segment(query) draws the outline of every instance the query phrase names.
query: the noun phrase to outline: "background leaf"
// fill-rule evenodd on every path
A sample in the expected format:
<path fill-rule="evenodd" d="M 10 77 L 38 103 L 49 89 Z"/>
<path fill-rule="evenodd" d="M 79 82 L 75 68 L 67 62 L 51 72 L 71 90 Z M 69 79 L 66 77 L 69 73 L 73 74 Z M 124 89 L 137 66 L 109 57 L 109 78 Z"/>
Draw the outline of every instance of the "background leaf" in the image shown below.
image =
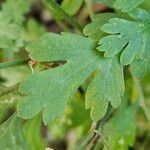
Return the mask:
<path fill-rule="evenodd" d="M 72 16 L 76 14 L 82 5 L 83 4 L 83 0 L 63 0 L 63 2 L 61 4 L 62 9 L 67 13 Z"/>
<path fill-rule="evenodd" d="M 29 1 L 19 0 L 8 0 L 2 4 L 2 9 L 0 12 L 0 21 L 1 19 L 0 26 L 0 48 L 1 48 L 5 50 L 14 51 L 18 51 L 20 47 L 24 46 L 23 45 L 23 41 L 21 39 L 21 30 L 22 24 L 25 18 L 25 16 L 24 16 L 29 10 L 30 4 L 29 6 Z"/>
<path fill-rule="evenodd" d="M 38 115 L 31 119 L 26 122 L 23 127 L 24 131 L 25 137 L 26 140 L 30 150 L 36 149 L 37 150 L 44 150 L 45 148 L 45 142 L 43 138 L 42 137 L 41 132 L 41 128 L 42 120 L 41 115 L 38 114 Z"/>
<path fill-rule="evenodd" d="M 22 134 L 21 121 L 21 120 L 14 115 L 11 117 L 6 121 L 2 124 L 0 126 L 0 144 L 2 149 L 9 149 L 13 150 L 20 149 L 24 150 L 28 149 L 25 140 L 24 142 L 24 138 Z"/>

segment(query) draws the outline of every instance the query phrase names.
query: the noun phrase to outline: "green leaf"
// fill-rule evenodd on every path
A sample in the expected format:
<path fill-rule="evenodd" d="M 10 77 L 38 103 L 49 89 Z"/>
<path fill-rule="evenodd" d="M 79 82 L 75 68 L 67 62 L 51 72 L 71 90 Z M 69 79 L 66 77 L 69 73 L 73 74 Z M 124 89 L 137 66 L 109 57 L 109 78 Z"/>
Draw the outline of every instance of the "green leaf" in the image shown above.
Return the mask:
<path fill-rule="evenodd" d="M 26 122 L 23 127 L 26 141 L 27 141 L 28 145 L 30 150 L 35 150 L 33 149 L 40 150 L 44 150 L 45 148 L 45 143 L 43 137 L 42 139 L 41 130 L 41 126 L 42 122 L 41 115 L 38 114 L 38 115 L 31 119 Z"/>
<path fill-rule="evenodd" d="M 13 150 L 20 149 L 24 150 L 28 149 L 26 144 L 24 140 L 24 138 L 22 134 L 21 120 L 14 115 L 12 116 L 6 121 L 2 124 L 0 126 L 0 143 L 1 149 L 6 150 L 6 149 L 10 150 L 9 149 Z"/>
<path fill-rule="evenodd" d="M 0 48 L 8 50 L 12 50 L 13 51 L 18 50 L 17 43 L 16 43 L 19 38 L 21 30 L 20 26 L 16 24 L 12 23 L 11 24 L 7 18 L 5 20 L 3 15 L 2 17 L 0 13 L 0 19 L 2 19 L 2 21 L 0 23 Z"/>
<path fill-rule="evenodd" d="M 141 78 L 147 73 L 147 70 L 150 70 L 148 66 L 150 57 L 149 56 L 149 46 L 150 48 L 149 41 L 150 34 L 149 31 L 149 22 L 150 14 L 146 11 L 138 8 L 128 14 L 137 21 L 130 21 L 122 19 L 116 18 L 110 19 L 109 23 L 108 23 L 103 26 L 102 25 L 102 30 L 110 34 L 112 34 L 107 36 L 100 40 L 98 50 L 104 52 L 105 57 L 112 57 L 119 53 L 121 53 L 120 59 L 121 63 L 123 66 L 131 64 L 131 68 L 135 76 L 140 79 Z"/>
<path fill-rule="evenodd" d="M 118 57 L 113 58 L 115 59 L 103 60 L 101 70 L 96 72 L 98 73 L 96 75 L 89 86 L 87 90 L 86 101 L 86 108 L 91 108 L 91 116 L 94 120 L 98 120 L 99 118 L 99 116 L 104 116 L 107 110 L 107 108 L 110 101 L 112 105 L 115 109 L 116 108 L 120 105 L 121 99 L 121 98 L 124 94 L 124 83 L 123 70 L 119 62 Z M 115 93 L 120 93 L 118 94 Z"/>
<path fill-rule="evenodd" d="M 109 6 L 109 7 L 113 7 L 113 8 L 121 10 L 123 12 L 127 13 L 131 11 L 137 7 L 145 1 L 146 0 L 94 0 L 94 2 L 98 2 L 103 3 Z"/>
<path fill-rule="evenodd" d="M 67 13 L 72 16 L 76 14 L 82 5 L 83 4 L 83 0 L 63 0 L 62 4 L 61 5 L 62 9 Z"/>
<path fill-rule="evenodd" d="M 130 16 L 135 19 L 139 21 L 148 21 L 150 18 L 150 13 L 148 11 L 138 8 L 135 9 L 128 14 Z"/>
<path fill-rule="evenodd" d="M 104 52 L 105 52 L 105 57 L 112 57 L 121 52 L 120 61 L 123 66 L 131 64 L 133 61 L 137 61 L 138 59 L 142 59 L 143 52 L 146 50 L 145 47 L 147 40 L 147 31 L 149 27 L 147 21 L 139 21 L 135 22 L 117 18 L 114 18 L 109 20 L 109 23 L 105 24 L 102 28 L 103 31 L 112 35 L 107 36 L 100 40 L 98 50 Z"/>
<path fill-rule="evenodd" d="M 105 64 L 106 68 L 113 68 L 109 66 L 111 66 L 111 61 L 116 61 L 112 64 L 117 68 L 118 72 L 119 80 L 123 79 L 122 80 L 122 84 L 124 82 L 123 77 L 122 68 L 119 64 L 116 56 L 113 60 L 109 59 L 103 59 L 100 54 L 96 49 L 97 43 L 93 40 L 77 35 L 66 33 L 62 33 L 62 35 L 48 33 L 41 36 L 41 42 L 36 43 L 31 43 L 27 48 L 31 58 L 39 62 L 67 61 L 66 63 L 56 68 L 46 70 L 39 73 L 35 73 L 31 75 L 21 84 L 20 88 L 20 92 L 25 95 L 24 99 L 20 104 L 18 108 L 18 112 L 21 117 L 26 118 L 30 118 L 42 110 L 43 110 L 43 122 L 47 123 L 61 116 L 73 95 L 77 90 L 80 85 L 89 77 L 92 72 L 98 72 L 90 86 L 89 92 L 92 91 L 92 96 L 93 106 L 90 107 L 95 107 L 102 105 L 106 106 L 102 109 L 98 109 L 97 112 L 96 117 L 92 115 L 92 119 L 96 120 L 102 117 L 106 111 L 109 100 L 115 108 L 120 102 L 123 91 L 120 93 L 121 89 L 113 94 L 116 99 L 112 99 L 106 92 L 104 96 L 105 99 L 99 99 L 99 101 L 97 101 L 98 96 L 101 98 L 100 93 L 94 90 L 102 87 L 101 91 L 104 91 L 107 86 L 105 83 L 119 87 L 122 89 L 123 84 L 119 85 L 121 83 L 114 81 L 112 83 L 108 83 L 113 81 L 111 74 L 112 80 L 104 81 L 108 79 L 103 76 L 105 70 L 102 66 Z M 96 84 L 96 88 L 92 86 L 97 79 L 101 78 L 100 76 L 104 77 L 103 81 L 102 83 L 103 85 Z M 108 73 L 108 77 L 111 69 L 108 69 Z M 94 113 L 92 108 L 91 114 Z M 114 79 L 118 81 L 117 77 Z M 96 106 L 94 105 L 98 102 Z"/>
<path fill-rule="evenodd" d="M 143 54 L 142 59 L 145 63 L 146 61 L 146 65 L 143 67 L 146 67 L 148 72 L 150 72 L 150 64 L 149 66 L 150 62 L 150 35 L 149 37 L 148 35 L 147 40 L 145 48 L 146 46 L 145 50 L 146 49 Z M 142 67 L 141 72 L 143 68 L 143 70 L 147 70 Z"/>
<path fill-rule="evenodd" d="M 111 120 L 106 123 L 103 130 L 103 134 L 106 140 L 107 146 L 106 144 L 104 149 L 108 149 L 108 147 L 112 150 L 128 150 L 129 146 L 132 146 L 134 143 L 136 131 L 136 119 L 135 114 L 137 109 L 137 105 L 135 103 L 134 105 L 128 106 L 119 110 Z"/>
<path fill-rule="evenodd" d="M 22 34 L 22 39 L 27 42 L 39 40 L 39 37 L 46 31 L 44 27 L 40 24 L 34 20 L 33 19 L 29 19 L 31 20 L 28 20 L 26 27 L 23 29 Z"/>
<path fill-rule="evenodd" d="M 123 12 L 129 12 L 144 2 L 146 0 L 116 0 L 113 6 L 115 9 L 119 9 Z"/>
<path fill-rule="evenodd" d="M 141 58 L 138 60 L 134 61 L 131 65 L 131 70 L 134 75 L 137 79 L 142 79 L 149 70 L 150 72 L 150 68 L 148 64 L 150 63 L 150 50 L 149 52 L 150 46 L 150 36 L 149 32 L 146 33 L 145 44 L 145 49 L 143 53 Z M 139 20 L 137 21 L 141 21 L 145 22 L 145 26 L 148 30 L 148 28 L 147 28 L 150 17 L 150 16 L 149 12 L 146 11 L 142 9 L 138 8 L 136 9 L 135 9 L 128 14 L 135 19 Z"/>
<path fill-rule="evenodd" d="M 147 72 L 147 67 L 148 69 L 147 62 L 143 61 L 145 60 L 140 59 L 132 63 L 131 68 L 131 70 L 134 75 L 137 79 L 142 79 L 145 75 Z"/>
<path fill-rule="evenodd" d="M 3 3 L 2 8 L 0 12 L 0 21 L 1 19 L 0 26 L 0 48 L 1 48 L 5 50 L 18 51 L 21 46 L 22 48 L 23 44 L 20 38 L 21 31 L 21 27 L 22 23 L 24 20 L 24 16 L 27 12 L 29 8 L 29 3 L 28 1 L 20 0 L 7 0 L 7 1 Z"/>
<path fill-rule="evenodd" d="M 148 72 L 150 71 L 150 65 L 149 67 L 150 61 L 150 50 L 149 52 L 150 46 L 150 36 L 147 36 L 147 38 L 145 46 L 145 51 L 143 53 L 142 58 L 136 61 L 131 64 L 131 70 L 134 76 L 138 79 L 142 79 L 147 73 Z"/>
<path fill-rule="evenodd" d="M 2 8 L 3 12 L 2 12 L 4 17 L 7 17 L 8 20 L 8 17 L 10 21 L 15 23 L 20 24 L 24 21 L 24 15 L 28 12 L 30 5 L 29 0 L 23 1 L 25 0 L 7 0 L 6 3 L 3 3 Z"/>
<path fill-rule="evenodd" d="M 111 13 L 100 13 L 102 14 L 98 14 L 92 17 L 92 22 L 90 24 L 86 25 L 83 31 L 85 35 L 93 39 L 98 40 L 100 39 L 106 35 L 106 33 L 104 33 L 101 29 L 101 28 L 104 24 L 108 22 L 108 20 L 112 18 L 113 17 L 115 17 L 115 14 Z"/>

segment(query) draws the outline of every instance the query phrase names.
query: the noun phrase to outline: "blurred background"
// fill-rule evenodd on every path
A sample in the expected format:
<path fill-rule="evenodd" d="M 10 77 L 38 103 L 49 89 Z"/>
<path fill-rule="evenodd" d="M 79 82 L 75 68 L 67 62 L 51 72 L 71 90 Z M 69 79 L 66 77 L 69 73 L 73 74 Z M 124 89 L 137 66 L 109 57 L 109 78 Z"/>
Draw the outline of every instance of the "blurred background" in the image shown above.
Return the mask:
<path fill-rule="evenodd" d="M 46 7 L 41 0 L 27 0 L 23 2 L 24 4 L 17 3 L 12 0 L 0 0 L 0 62 L 10 61 L 28 57 L 28 55 L 25 49 L 26 46 L 29 42 L 38 40 L 40 36 L 45 32 L 52 32 L 59 33 L 62 31 L 75 33 L 80 34 L 75 29 L 59 16 L 56 11 Z M 24 119 L 23 124 L 23 128 L 25 135 L 26 140 L 32 150 L 34 149 L 38 150 L 44 149 L 45 146 L 57 150 L 73 150 L 76 145 L 81 142 L 83 138 L 87 135 L 92 126 L 92 122 L 90 117 L 89 110 L 86 110 L 84 105 L 86 88 L 90 80 L 91 76 L 78 90 L 71 102 L 66 111 L 61 118 L 57 120 L 46 126 L 42 123 L 41 114 L 26 122 Z M 81 4 L 73 11 L 66 7 L 65 10 L 68 14 L 72 16 L 83 26 L 91 22 L 91 17 L 89 17 L 95 13 L 114 12 L 114 10 L 106 5 L 102 3 L 93 3 L 89 0 L 81 1 Z M 0 90 L 3 90 L 16 84 L 17 83 L 22 81 L 25 77 L 29 75 L 32 71 L 28 64 L 24 66 L 15 67 L 0 70 Z M 139 109 L 137 117 L 137 131 L 136 138 L 134 146 L 129 149 L 137 150 L 150 150 L 150 125 L 147 121 L 144 115 L 142 110 Z M 14 111 L 15 113 L 17 103 L 20 99 L 21 95 L 16 90 L 11 93 L 6 95 L 7 96 L 0 97 L 0 123 L 3 123 Z M 141 82 L 143 89 L 145 97 L 146 104 L 150 109 L 150 73 L 148 73 L 146 77 Z M 127 74 L 126 76 L 129 93 L 132 95 L 131 101 L 134 101 L 136 96 L 134 86 L 133 88 L 131 77 Z M 150 5 L 145 2 L 142 7 L 150 11 Z M 94 149 L 102 149 L 103 145 L 100 141 Z M 57 0 L 58 4 L 60 4 L 63 9 L 64 6 L 62 0 Z M 38 65 L 33 70 L 39 71 L 42 66 Z M 6 39 L 3 38 L 3 33 L 7 33 Z M 47 64 L 51 67 L 55 67 L 55 64 Z M 16 27 L 8 26 L 11 24 L 15 24 Z M 119 10 L 117 13 L 119 14 Z"/>

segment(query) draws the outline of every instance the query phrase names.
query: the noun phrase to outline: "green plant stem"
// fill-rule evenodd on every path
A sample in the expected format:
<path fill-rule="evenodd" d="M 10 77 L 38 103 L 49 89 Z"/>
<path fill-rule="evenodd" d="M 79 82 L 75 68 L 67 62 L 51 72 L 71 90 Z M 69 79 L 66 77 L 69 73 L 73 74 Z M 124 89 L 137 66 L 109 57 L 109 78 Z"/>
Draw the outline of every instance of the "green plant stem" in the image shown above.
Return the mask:
<path fill-rule="evenodd" d="M 0 92 L 0 97 L 1 97 L 7 94 L 16 90 L 16 88 L 17 90 L 20 84 L 20 82 L 16 84 L 1 91 Z"/>
<path fill-rule="evenodd" d="M 48 10 L 49 12 L 50 10 L 51 14 L 58 25 L 63 31 L 68 32 L 72 32 L 70 30 L 64 22 L 62 22 L 62 20 L 60 16 L 60 14 L 59 14 L 54 10 L 47 5 L 47 2 L 43 0 L 44 7 L 45 6 Z"/>
<path fill-rule="evenodd" d="M 24 59 L 15 61 L 9 62 L 0 63 L 0 69 L 4 69 L 9 67 L 13 67 L 22 65 L 27 64 L 30 59 L 28 58 Z"/>
<path fill-rule="evenodd" d="M 83 27 L 75 20 L 64 11 L 57 3 L 52 0 L 46 0 L 47 3 L 50 8 L 51 6 L 51 10 L 52 9 L 59 13 L 63 19 L 64 19 L 69 23 L 75 28 L 78 29 L 82 34 L 83 32 Z"/>
<path fill-rule="evenodd" d="M 69 28 L 66 28 L 68 27 L 64 24 L 66 23 L 64 23 L 60 20 L 56 18 L 58 17 L 54 17 L 53 15 L 54 19 L 58 25 L 62 30 L 66 32 L 70 32 Z"/>
<path fill-rule="evenodd" d="M 107 112 L 104 117 L 97 122 L 92 128 L 88 134 L 81 142 L 77 147 L 76 149 L 80 150 L 84 149 L 91 150 L 94 148 L 98 141 L 101 136 L 100 134 L 100 130 L 104 127 L 105 123 L 110 119 L 114 111 L 114 109 L 110 104 L 107 111 Z"/>

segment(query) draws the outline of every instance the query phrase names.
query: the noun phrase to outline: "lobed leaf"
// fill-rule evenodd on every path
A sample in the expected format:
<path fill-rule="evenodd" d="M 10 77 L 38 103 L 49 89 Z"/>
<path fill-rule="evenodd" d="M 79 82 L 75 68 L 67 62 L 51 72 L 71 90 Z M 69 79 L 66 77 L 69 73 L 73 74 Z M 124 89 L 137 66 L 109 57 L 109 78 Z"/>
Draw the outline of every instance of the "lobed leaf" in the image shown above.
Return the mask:
<path fill-rule="evenodd" d="M 99 41 L 99 39 L 100 39 L 106 35 L 106 33 L 101 30 L 101 27 L 106 23 L 113 17 L 115 17 L 115 14 L 113 13 L 103 13 L 95 15 L 92 17 L 92 22 L 84 27 L 83 32 L 85 35 L 91 38 Z"/>
<path fill-rule="evenodd" d="M 97 72 L 94 78 L 88 87 L 86 97 L 86 108 L 91 108 L 91 116 L 94 120 L 98 120 L 100 117 L 98 116 L 104 116 L 106 112 L 109 103 L 110 101 L 112 105 L 115 109 L 116 108 L 120 105 L 121 99 L 121 98 L 124 94 L 124 83 L 123 70 L 119 62 L 118 57 L 116 57 L 113 59 L 103 60 L 100 70 L 97 70 Z"/>
<path fill-rule="evenodd" d="M 18 112 L 20 117 L 27 118 L 31 118 L 36 114 L 43 110 L 43 122 L 47 123 L 61 116 L 70 100 L 81 84 L 89 77 L 91 73 L 95 71 L 97 72 L 95 77 L 89 86 L 87 93 L 87 101 L 86 99 L 87 108 L 92 108 L 91 115 L 93 120 L 97 120 L 102 117 L 103 117 L 107 109 L 107 106 L 110 101 L 115 108 L 119 105 L 121 100 L 121 96 L 123 95 L 124 87 L 123 70 L 116 57 L 113 59 L 103 59 L 100 54 L 96 49 L 97 43 L 93 40 L 77 35 L 66 33 L 62 33 L 61 35 L 48 33 L 41 36 L 41 42 L 31 43 L 27 48 L 31 58 L 39 62 L 47 62 L 62 61 L 66 61 L 66 63 L 56 68 L 45 70 L 39 73 L 35 73 L 30 76 L 21 84 L 20 88 L 20 92 L 25 95 L 23 100 L 18 107 Z M 108 85 L 119 88 L 119 91 L 115 92 L 113 91 L 113 97 L 110 97 L 112 90 L 104 92 L 109 89 Z M 113 68 L 117 69 L 117 78 L 113 78 Z M 89 98 L 92 101 L 89 107 Z M 100 109 L 96 109 L 100 106 L 105 106 Z M 94 115 L 95 108 L 98 112 Z M 95 90 L 100 88 L 101 92 Z M 101 81 L 101 85 L 97 83 Z M 99 81 L 95 83 L 96 79 Z M 108 80 L 109 77 L 112 78 Z M 90 94 L 92 90 L 92 95 Z M 106 72 L 106 76 L 104 75 Z"/>
<path fill-rule="evenodd" d="M 112 35 L 109 35 L 100 40 L 98 50 L 101 51 L 105 52 L 105 57 L 112 57 L 121 52 L 120 60 L 122 65 L 124 66 L 127 65 L 132 64 L 132 62 L 142 58 L 142 56 L 145 50 L 146 50 L 145 46 L 147 41 L 147 35 L 148 23 L 143 21 L 139 21 L 135 22 L 126 20 L 124 19 L 114 18 L 109 20 L 109 23 L 105 24 L 102 28 L 103 31 Z"/>

